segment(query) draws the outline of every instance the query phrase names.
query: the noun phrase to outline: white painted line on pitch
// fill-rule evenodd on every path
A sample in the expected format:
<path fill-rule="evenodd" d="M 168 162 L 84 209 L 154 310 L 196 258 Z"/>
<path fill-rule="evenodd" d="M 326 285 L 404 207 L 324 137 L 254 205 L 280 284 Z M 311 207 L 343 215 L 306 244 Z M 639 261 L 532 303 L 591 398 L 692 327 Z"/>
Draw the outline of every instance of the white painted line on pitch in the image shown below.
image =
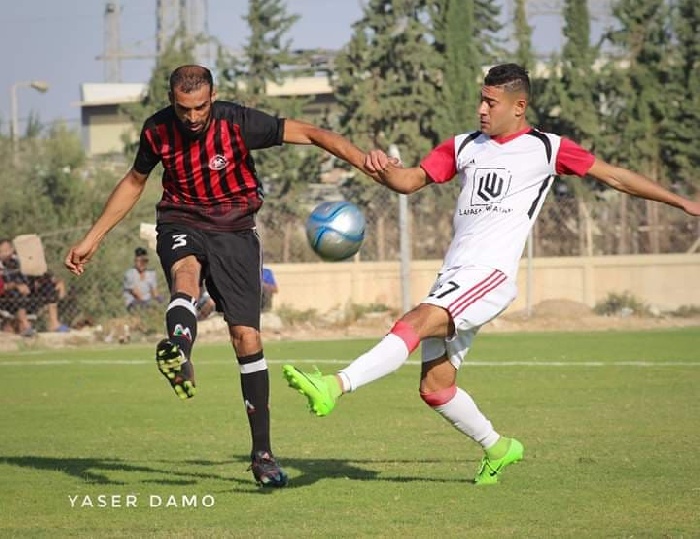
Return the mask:
<path fill-rule="evenodd" d="M 463 362 L 464 367 L 700 367 L 700 362 L 686 361 L 640 361 L 613 361 L 609 362 L 599 361 L 473 361 Z M 51 366 L 74 365 L 104 366 L 125 365 L 138 365 L 153 364 L 152 360 L 135 359 L 113 360 L 80 360 L 59 359 L 55 360 L 22 360 L 0 361 L 0 366 Z M 321 359 L 313 360 L 309 359 L 295 360 L 267 359 L 267 364 L 300 364 L 321 365 L 326 364 L 345 365 L 349 364 L 351 360 L 327 359 Z M 208 365 L 228 365 L 237 366 L 235 359 L 223 360 L 200 360 L 194 359 L 195 364 Z M 420 365 L 419 361 L 410 360 L 405 363 L 411 365 Z"/>

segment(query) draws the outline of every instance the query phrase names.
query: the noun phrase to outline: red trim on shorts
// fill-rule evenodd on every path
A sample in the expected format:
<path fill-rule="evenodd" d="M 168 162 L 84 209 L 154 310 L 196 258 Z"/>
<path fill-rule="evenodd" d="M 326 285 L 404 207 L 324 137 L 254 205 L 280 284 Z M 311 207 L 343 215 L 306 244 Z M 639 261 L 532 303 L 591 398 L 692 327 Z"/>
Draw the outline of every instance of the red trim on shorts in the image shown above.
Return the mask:
<path fill-rule="evenodd" d="M 400 320 L 395 324 L 390 331 L 390 333 L 395 335 L 403 340 L 407 347 L 410 353 L 416 349 L 420 343 L 420 338 L 411 325 Z"/>
<path fill-rule="evenodd" d="M 443 405 L 447 403 L 453 399 L 457 391 L 456 384 L 449 387 L 435 392 L 425 392 L 421 391 L 420 395 L 423 401 L 431 407 L 435 407 Z"/>
<path fill-rule="evenodd" d="M 448 306 L 448 310 L 454 319 L 468 307 L 477 301 L 481 299 L 488 293 L 496 288 L 506 280 L 507 276 L 498 270 L 494 270 L 489 276 L 462 294 Z"/>

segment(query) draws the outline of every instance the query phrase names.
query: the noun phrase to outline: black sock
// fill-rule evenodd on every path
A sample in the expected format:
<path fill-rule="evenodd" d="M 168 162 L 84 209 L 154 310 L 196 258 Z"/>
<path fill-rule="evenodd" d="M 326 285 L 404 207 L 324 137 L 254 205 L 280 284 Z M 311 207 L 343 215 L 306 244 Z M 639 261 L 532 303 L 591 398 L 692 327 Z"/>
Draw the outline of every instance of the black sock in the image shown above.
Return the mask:
<path fill-rule="evenodd" d="M 166 325 L 168 337 L 173 343 L 177 344 L 188 360 L 190 358 L 192 347 L 196 338 L 197 328 L 196 302 L 193 297 L 181 292 L 177 292 L 172 296 L 166 312 Z"/>
<path fill-rule="evenodd" d="M 237 358 L 241 372 L 241 387 L 251 432 L 253 452 L 266 451 L 271 453 L 270 440 L 269 385 L 269 374 L 262 350 L 254 354 Z"/>

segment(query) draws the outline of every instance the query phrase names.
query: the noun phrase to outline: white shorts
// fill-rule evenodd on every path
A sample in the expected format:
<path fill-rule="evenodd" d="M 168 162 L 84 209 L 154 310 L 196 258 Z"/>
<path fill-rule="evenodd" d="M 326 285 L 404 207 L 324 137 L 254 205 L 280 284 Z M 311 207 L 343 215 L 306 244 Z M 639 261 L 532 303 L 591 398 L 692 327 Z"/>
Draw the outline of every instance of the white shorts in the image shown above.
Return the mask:
<path fill-rule="evenodd" d="M 490 268 L 466 266 L 451 269 L 439 274 L 428 296 L 420 302 L 442 307 L 450 313 L 455 325 L 455 334 L 447 338 L 432 337 L 421 340 L 422 362 L 428 362 L 447 354 L 449 361 L 458 370 L 471 345 L 473 339 L 480 327 L 499 315 L 516 298 L 517 290 L 515 282 L 500 271 Z"/>

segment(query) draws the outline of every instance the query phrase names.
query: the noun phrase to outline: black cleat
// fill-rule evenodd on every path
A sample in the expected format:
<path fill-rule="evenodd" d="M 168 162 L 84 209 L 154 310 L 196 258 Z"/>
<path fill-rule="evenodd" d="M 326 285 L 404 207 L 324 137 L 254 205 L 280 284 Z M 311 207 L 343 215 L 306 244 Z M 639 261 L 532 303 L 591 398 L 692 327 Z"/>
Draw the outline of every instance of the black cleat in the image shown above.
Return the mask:
<path fill-rule="evenodd" d="M 184 400 L 194 396 L 196 391 L 195 385 L 193 364 L 189 360 L 185 358 L 178 345 L 167 339 L 163 339 L 157 346 L 156 353 L 156 360 L 158 368 L 168 381 L 180 399 Z"/>
<path fill-rule="evenodd" d="M 280 468 L 275 459 L 268 451 L 256 451 L 251 458 L 251 464 L 249 468 L 253 473 L 256 483 L 260 486 L 264 487 L 281 488 L 286 486 L 288 478 L 286 473 Z"/>

